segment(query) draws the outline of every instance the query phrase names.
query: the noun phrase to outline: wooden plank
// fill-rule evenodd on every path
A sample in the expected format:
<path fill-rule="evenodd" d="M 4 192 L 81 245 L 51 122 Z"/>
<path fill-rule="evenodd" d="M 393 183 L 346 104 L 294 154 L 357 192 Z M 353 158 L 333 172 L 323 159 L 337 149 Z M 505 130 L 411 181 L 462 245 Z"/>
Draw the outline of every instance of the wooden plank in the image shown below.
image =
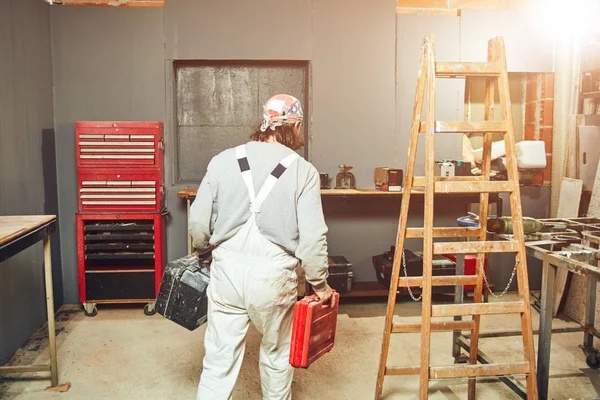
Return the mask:
<path fill-rule="evenodd" d="M 458 62 L 436 62 L 436 77 L 458 77 L 475 76 L 479 77 L 494 76 L 498 76 L 502 69 L 497 65 L 493 63 L 483 62 L 468 62 L 464 63 Z"/>
<path fill-rule="evenodd" d="M 481 253 L 514 252 L 518 252 L 520 248 L 520 244 L 515 241 L 479 241 L 477 242 L 439 242 L 433 244 L 434 254 L 458 254 Z"/>
<path fill-rule="evenodd" d="M 446 0 L 424 0 L 426 1 L 420 0 L 396 0 L 396 7 L 410 7 L 417 8 L 415 7 L 426 8 L 446 8 L 448 4 Z"/>
<path fill-rule="evenodd" d="M 435 124 L 435 133 L 465 133 L 465 134 L 490 132 L 497 133 L 505 133 L 507 130 L 507 123 L 504 121 L 437 121 Z M 427 130 L 427 123 L 421 123 L 420 128 L 420 133 L 425 133 Z"/>
<path fill-rule="evenodd" d="M 482 168 L 482 177 L 486 180 L 490 180 L 492 143 L 492 132 L 485 132 L 483 137 Z M 496 80 L 491 78 L 486 79 L 484 120 L 489 121 L 494 120 L 494 111 L 495 89 Z M 489 193 L 482 193 L 480 199 L 480 224 L 481 228 L 479 240 L 484 242 L 487 238 L 487 225 L 489 197 Z M 480 328 L 480 315 L 475 315 L 471 318 L 475 326 L 470 339 L 470 347 L 474 350 L 469 353 L 469 364 L 473 365 L 477 363 L 478 343 Z M 474 288 L 474 303 L 482 303 L 483 286 L 482 261 L 478 256 L 476 263 L 476 274 L 477 278 Z M 488 42 L 488 63 L 499 67 L 498 60 L 493 53 L 493 49 L 492 42 Z M 476 380 L 470 380 L 468 384 L 468 399 L 474 399 L 476 396 Z"/>
<path fill-rule="evenodd" d="M 431 281 L 433 286 L 440 286 L 463 285 L 474 285 L 477 279 L 476 275 L 449 275 L 447 276 L 432 276 Z M 410 277 L 406 278 L 401 276 L 398 282 L 398 287 L 414 287 L 423 285 L 423 280 L 421 276 L 416 276 Z"/>
<path fill-rule="evenodd" d="M 425 160 L 425 175 L 426 179 L 424 201 L 424 226 L 425 232 L 432 232 L 434 227 L 434 185 L 435 149 L 434 140 L 435 106 L 435 39 L 433 33 L 426 38 L 429 42 L 427 49 L 427 106 L 426 121 L 429 127 L 426 133 Z M 419 400 L 428 400 L 429 386 L 430 349 L 431 341 L 430 333 L 432 310 L 432 287 L 431 283 L 433 252 L 433 237 L 425 234 L 423 242 L 423 271 L 422 294 L 422 322 L 420 362 L 420 381 Z M 412 173 L 408 178 L 412 180 Z M 409 210 L 401 210 L 406 213 Z"/>
<path fill-rule="evenodd" d="M 497 376 L 504 375 L 519 375 L 528 374 L 530 366 L 528 362 L 516 362 L 518 363 L 504 364 L 494 364 L 472 365 L 449 366 L 431 367 L 431 379 L 447 379 L 469 377 Z"/>
<path fill-rule="evenodd" d="M 574 218 L 578 217 L 579 207 L 583 187 L 583 183 L 580 179 L 563 178 L 561 185 L 559 203 L 556 218 Z"/>
<path fill-rule="evenodd" d="M 419 375 L 420 371 L 420 367 L 386 367 L 385 370 L 385 375 Z"/>
<path fill-rule="evenodd" d="M 465 330 L 472 330 L 474 326 L 473 321 L 444 321 L 440 322 L 431 322 L 431 331 L 442 331 Z M 415 323 L 413 324 L 394 324 L 392 328 L 392 333 L 400 333 L 421 332 L 421 323 Z"/>
<path fill-rule="evenodd" d="M 434 8 L 426 8 L 404 7 L 396 7 L 396 15 L 410 15 L 433 16 L 460 16 L 460 10 L 456 9 Z"/>
<path fill-rule="evenodd" d="M 50 371 L 51 369 L 50 365 L 26 365 L 24 366 L 0 366 L 0 373 L 16 373 L 37 372 L 43 372 Z"/>
<path fill-rule="evenodd" d="M 467 176 L 445 177 L 441 177 L 437 176 L 434 178 L 434 182 L 471 182 L 482 181 L 485 179 L 481 176 Z M 425 177 L 413 177 L 413 186 L 421 187 L 425 187 Z"/>
<path fill-rule="evenodd" d="M 574 218 L 578 217 L 579 207 L 584 182 L 578 179 L 563 178 L 560 191 L 557 214 L 556 218 Z M 566 285 L 568 279 L 569 273 L 568 269 L 558 268 L 555 281 L 554 292 L 553 317 L 556 317 L 564 298 Z"/>
<path fill-rule="evenodd" d="M 523 312 L 526 307 L 522 301 L 514 301 L 510 302 L 503 302 L 472 304 L 460 304 L 434 305 L 432 308 L 432 317 L 448 317 L 474 315 L 485 315 L 506 314 L 519 313 Z"/>
<path fill-rule="evenodd" d="M 22 236 L 56 219 L 56 215 L 25 215 L 21 216 L 0 216 L 0 245 L 3 245 L 17 239 Z"/>
<path fill-rule="evenodd" d="M 450 182 L 452 181 L 444 182 L 435 182 L 435 194 L 468 193 L 511 193 L 517 185 L 515 185 L 511 182 L 503 181 L 484 181 L 462 182 Z"/>
<path fill-rule="evenodd" d="M 587 214 L 589 217 L 593 217 L 600 218 L 600 163 L 599 161 L 592 189 L 592 193 L 589 205 Z"/>
<path fill-rule="evenodd" d="M 178 191 L 177 196 L 178 198 L 187 199 L 191 198 L 195 198 L 197 194 L 198 188 L 185 188 Z"/>
<path fill-rule="evenodd" d="M 433 237 L 439 238 L 446 237 L 456 238 L 477 237 L 479 236 L 480 229 L 475 227 L 459 227 L 455 228 L 451 227 L 439 227 L 433 229 Z M 424 234 L 424 228 L 407 228 L 406 238 L 423 238 Z"/>
<path fill-rule="evenodd" d="M 537 380 L 535 369 L 535 348 L 533 340 L 533 334 L 531 314 L 529 303 L 530 294 L 527 263 L 524 241 L 523 219 L 520 194 L 520 188 L 517 183 L 514 190 L 510 195 L 510 206 L 513 223 L 514 238 L 520 245 L 520 250 L 516 255 L 517 269 L 516 273 L 518 284 L 519 297 L 523 306 L 523 311 L 521 315 L 521 321 L 523 336 L 524 359 L 528 364 L 528 373 L 526 378 L 528 399 L 538 399 Z M 490 41 L 490 47 L 502 68 L 502 72 L 498 82 L 498 95 L 501 106 L 501 119 L 508 122 L 509 130 L 505 136 L 507 167 L 507 176 L 509 181 L 519 183 L 519 175 L 517 167 L 517 159 L 515 147 L 515 139 L 511 106 L 509 80 L 508 75 L 504 40 L 501 36 Z"/>
<path fill-rule="evenodd" d="M 398 231 L 396 239 L 396 249 L 393 266 L 391 281 L 389 289 L 388 299 L 381 351 L 376 384 L 375 398 L 379 399 L 382 395 L 385 374 L 389 371 L 386 366 L 389 349 L 390 338 L 393 321 L 397 290 L 398 280 L 407 224 L 410 201 L 412 190 L 412 178 L 414 175 L 414 167 L 416 162 L 418 139 L 419 141 L 419 127 L 421 118 L 427 75 L 427 66 L 429 55 L 429 45 L 426 39 L 422 48 L 420 67 L 416 87 L 415 96 L 409 143 L 408 148 L 408 155 L 406 171 L 403 188 L 404 195 L 402 199 L 398 225 Z"/>

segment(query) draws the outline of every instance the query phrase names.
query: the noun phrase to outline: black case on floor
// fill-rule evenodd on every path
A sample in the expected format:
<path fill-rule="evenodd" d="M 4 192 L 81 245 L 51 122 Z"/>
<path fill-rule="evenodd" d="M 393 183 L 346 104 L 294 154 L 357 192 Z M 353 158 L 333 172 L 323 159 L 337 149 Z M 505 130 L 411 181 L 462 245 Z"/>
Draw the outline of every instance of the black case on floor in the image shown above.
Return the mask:
<path fill-rule="evenodd" d="M 389 288 L 393 266 L 394 255 L 395 251 L 395 246 L 391 246 L 390 251 L 372 257 L 373 263 L 378 281 L 385 286 Z M 422 276 L 423 266 L 423 260 L 421 256 L 416 254 L 409 249 L 405 249 L 404 254 L 406 265 L 406 271 L 408 276 Z M 434 255 L 432 270 L 432 276 L 449 275 L 455 275 L 456 271 L 455 263 L 448 259 L 442 256 Z M 454 286 L 441 286 L 432 288 L 432 293 L 446 293 L 454 291 Z M 405 285 L 401 285 L 405 276 L 403 264 L 401 264 L 400 277 L 400 290 L 407 290 Z"/>
<path fill-rule="evenodd" d="M 210 262 L 203 262 L 194 255 L 189 255 L 168 263 L 165 269 L 156 302 L 155 308 L 158 313 L 168 319 L 192 331 L 206 322 L 208 301 L 207 296 L 207 291 L 210 279 Z"/>
<path fill-rule="evenodd" d="M 328 260 L 329 268 L 329 276 L 327 280 L 328 285 L 339 293 L 346 293 L 352 290 L 353 273 L 352 265 L 344 256 L 330 256 Z"/>

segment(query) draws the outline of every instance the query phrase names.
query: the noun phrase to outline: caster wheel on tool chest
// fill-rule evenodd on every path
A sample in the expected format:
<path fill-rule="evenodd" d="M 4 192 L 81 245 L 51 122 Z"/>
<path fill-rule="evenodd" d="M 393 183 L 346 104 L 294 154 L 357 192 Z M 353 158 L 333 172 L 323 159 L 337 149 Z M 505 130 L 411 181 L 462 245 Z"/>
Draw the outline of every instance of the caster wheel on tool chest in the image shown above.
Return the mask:
<path fill-rule="evenodd" d="M 156 309 L 155 311 L 154 303 L 150 304 L 146 304 L 144 307 L 144 314 L 148 316 L 151 316 L 156 314 Z"/>
<path fill-rule="evenodd" d="M 95 304 L 85 304 L 84 302 L 83 306 L 84 310 L 84 314 L 88 317 L 94 317 L 99 313 Z"/>
<path fill-rule="evenodd" d="M 591 353 L 586 356 L 586 364 L 591 368 L 596 369 L 600 368 L 600 364 L 599 355 L 598 353 Z"/>

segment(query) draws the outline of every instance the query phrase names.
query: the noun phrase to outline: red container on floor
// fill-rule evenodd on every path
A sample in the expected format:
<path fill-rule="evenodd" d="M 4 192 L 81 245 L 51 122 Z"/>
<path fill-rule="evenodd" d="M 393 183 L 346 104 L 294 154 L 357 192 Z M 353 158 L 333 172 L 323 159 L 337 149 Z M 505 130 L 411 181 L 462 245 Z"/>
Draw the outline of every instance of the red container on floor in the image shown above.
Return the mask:
<path fill-rule="evenodd" d="M 315 361 L 333 348 L 334 344 L 339 302 L 339 293 L 333 292 L 333 299 L 324 304 L 318 301 L 318 295 L 308 296 L 297 302 L 294 308 L 294 314 L 290 354 L 290 364 L 297 368 L 306 368 Z"/>

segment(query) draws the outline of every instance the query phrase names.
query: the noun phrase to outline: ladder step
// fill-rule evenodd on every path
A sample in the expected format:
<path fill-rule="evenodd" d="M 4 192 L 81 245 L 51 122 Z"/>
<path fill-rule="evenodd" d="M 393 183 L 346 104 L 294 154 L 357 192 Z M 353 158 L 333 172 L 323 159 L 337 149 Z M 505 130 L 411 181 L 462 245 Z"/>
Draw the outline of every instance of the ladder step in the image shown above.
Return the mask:
<path fill-rule="evenodd" d="M 457 238 L 474 237 L 478 237 L 480 233 L 480 229 L 474 227 L 466 228 L 460 227 L 456 228 L 450 227 L 443 227 L 439 228 L 433 228 L 433 237 L 450 237 Z M 406 238 L 424 238 L 424 228 L 407 228 L 406 233 Z"/>
<path fill-rule="evenodd" d="M 479 179 L 468 179 L 474 177 L 456 177 L 453 179 L 434 179 L 434 190 L 436 194 L 451 194 L 486 193 L 509 193 L 514 190 L 514 186 L 512 182 L 504 181 L 487 181 Z M 425 187 L 426 184 L 425 177 L 413 177 L 413 187 Z"/>
<path fill-rule="evenodd" d="M 443 331 L 466 330 L 473 330 L 475 327 L 475 322 L 472 320 L 468 321 L 453 321 L 431 322 L 431 331 Z M 421 332 L 421 323 L 415 323 L 413 324 L 393 324 L 391 333 L 400 333 Z"/>
<path fill-rule="evenodd" d="M 436 121 L 435 126 L 434 133 L 484 133 L 488 132 L 499 133 L 506 133 L 508 129 L 508 124 L 504 121 Z M 421 121 L 419 131 L 421 133 L 427 133 L 427 124 Z"/>
<path fill-rule="evenodd" d="M 515 301 L 511 302 L 485 303 L 461 304 L 432 305 L 432 317 L 448 317 L 474 315 L 486 315 L 503 314 L 522 313 L 525 309 L 524 303 L 521 301 Z"/>
<path fill-rule="evenodd" d="M 440 194 L 465 193 L 498 193 L 511 192 L 514 190 L 514 186 L 511 182 L 503 181 L 478 181 L 474 182 L 435 182 L 435 193 Z"/>
<path fill-rule="evenodd" d="M 469 182 L 467 183 L 474 182 L 483 181 L 487 182 L 483 176 L 465 176 L 447 177 L 443 177 L 437 176 L 433 178 L 434 182 L 463 182 L 461 183 Z M 426 178 L 420 176 L 418 177 L 413 177 L 413 187 L 424 187 L 426 184 Z"/>
<path fill-rule="evenodd" d="M 435 62 L 436 76 L 439 77 L 457 77 L 476 76 L 480 77 L 491 76 L 499 76 L 502 71 L 501 67 L 495 63 L 475 62 Z"/>
<path fill-rule="evenodd" d="M 439 242 L 433 243 L 433 254 L 459 254 L 480 253 L 517 252 L 521 249 L 518 241 L 480 241 L 478 242 Z"/>
<path fill-rule="evenodd" d="M 386 367 L 385 370 L 385 375 L 419 375 L 420 373 L 420 367 Z"/>
<path fill-rule="evenodd" d="M 449 275 L 447 276 L 432 276 L 432 286 L 440 286 L 463 285 L 475 285 L 477 282 L 477 277 L 474 275 Z M 410 276 L 407 278 L 403 276 L 399 276 L 398 287 L 406 287 L 408 282 L 408 286 L 411 287 L 422 286 L 422 276 Z"/>
<path fill-rule="evenodd" d="M 529 373 L 529 362 L 516 362 L 518 363 L 495 364 L 448 366 L 430 367 L 430 379 L 447 379 L 469 377 L 502 376 L 503 375 L 524 375 Z"/>
<path fill-rule="evenodd" d="M 529 362 L 516 362 L 518 363 L 494 364 L 462 365 L 458 366 L 448 366 L 430 367 L 430 379 L 447 379 L 471 377 L 497 376 L 508 375 L 525 375 L 529 373 Z M 420 375 L 420 367 L 385 367 L 385 375 Z"/>

